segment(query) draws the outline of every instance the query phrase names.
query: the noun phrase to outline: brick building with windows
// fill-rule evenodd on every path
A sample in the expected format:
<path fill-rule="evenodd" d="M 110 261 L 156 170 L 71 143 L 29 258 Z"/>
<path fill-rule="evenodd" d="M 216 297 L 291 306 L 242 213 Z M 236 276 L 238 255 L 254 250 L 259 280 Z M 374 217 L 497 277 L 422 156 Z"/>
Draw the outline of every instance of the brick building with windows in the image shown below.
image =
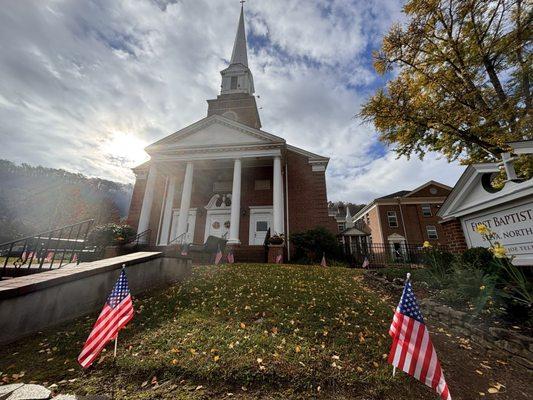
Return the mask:
<path fill-rule="evenodd" d="M 208 100 L 207 117 L 145 148 L 151 160 L 133 169 L 136 179 L 128 221 L 139 232 L 150 231 L 150 245 L 164 246 L 178 242 L 202 244 L 210 236 L 225 238 L 230 246 L 234 247 L 236 261 L 264 261 L 264 240 L 269 228 L 272 235 L 301 232 L 321 225 L 336 234 L 337 227 L 334 219 L 328 216 L 325 170 L 330 159 L 290 145 L 283 138 L 261 130 L 261 123 L 254 95 L 254 84 L 248 61 L 243 9 L 241 9 L 237 33 L 229 66 L 221 72 L 222 78 L 221 92 L 216 99 Z"/>
<path fill-rule="evenodd" d="M 437 212 L 453 188 L 434 181 L 430 181 L 414 190 L 404 190 L 375 199 L 356 214 L 353 219 L 356 228 L 371 235 L 367 239 L 369 243 L 378 244 L 385 244 L 395 248 L 400 248 L 408 244 L 419 245 L 426 241 L 435 244 L 446 245 L 449 238 L 445 235 L 442 227 L 438 222 L 442 219 L 437 216 Z"/>

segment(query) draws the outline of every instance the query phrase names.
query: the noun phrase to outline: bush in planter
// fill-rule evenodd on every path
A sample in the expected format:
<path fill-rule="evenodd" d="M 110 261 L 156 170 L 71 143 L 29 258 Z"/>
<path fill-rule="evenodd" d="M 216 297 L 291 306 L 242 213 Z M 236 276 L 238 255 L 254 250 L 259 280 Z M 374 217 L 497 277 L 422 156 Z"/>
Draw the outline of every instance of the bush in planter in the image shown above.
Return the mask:
<path fill-rule="evenodd" d="M 329 231 L 322 227 L 318 227 L 301 233 L 292 234 L 290 238 L 295 250 L 294 255 L 292 258 L 295 263 L 299 263 L 310 264 L 320 262 L 324 253 L 328 260 L 342 260 L 343 256 L 342 249 L 338 242 L 336 237 Z"/>
<path fill-rule="evenodd" d="M 109 224 L 101 225 L 94 228 L 89 234 L 88 239 L 89 244 L 102 248 L 113 245 L 118 245 L 127 243 L 137 235 L 135 231 L 130 225 L 120 225 L 111 223 Z"/>

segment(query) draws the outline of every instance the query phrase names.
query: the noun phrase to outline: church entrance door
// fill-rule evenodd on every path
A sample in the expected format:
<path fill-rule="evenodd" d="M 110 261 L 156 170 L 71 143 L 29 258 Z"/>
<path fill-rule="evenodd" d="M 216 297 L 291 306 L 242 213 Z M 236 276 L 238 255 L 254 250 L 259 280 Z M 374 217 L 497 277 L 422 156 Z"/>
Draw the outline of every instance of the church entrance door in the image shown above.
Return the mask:
<path fill-rule="evenodd" d="M 205 239 L 209 236 L 214 236 L 227 239 L 229 233 L 230 221 L 230 212 L 225 210 L 207 212 L 208 213 L 206 220 Z"/>
<path fill-rule="evenodd" d="M 207 212 L 206 219 L 204 243 L 208 236 L 214 236 L 227 239 L 228 240 L 231 216 L 231 194 L 215 194 L 210 200 L 205 208 Z"/>

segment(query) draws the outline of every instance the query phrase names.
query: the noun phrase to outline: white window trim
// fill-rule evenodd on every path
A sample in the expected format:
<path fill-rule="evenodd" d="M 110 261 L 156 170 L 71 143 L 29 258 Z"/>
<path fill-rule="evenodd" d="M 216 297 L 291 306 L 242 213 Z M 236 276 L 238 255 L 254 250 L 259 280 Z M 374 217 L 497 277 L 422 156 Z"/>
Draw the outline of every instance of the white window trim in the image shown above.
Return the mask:
<path fill-rule="evenodd" d="M 387 211 L 387 218 L 388 224 L 390 228 L 398 228 L 399 226 L 398 219 L 396 211 Z M 391 220 L 392 214 L 393 214 L 395 222 L 395 226 L 391 225 Z"/>
<path fill-rule="evenodd" d="M 435 225 L 426 225 L 426 232 L 428 239 L 435 240 L 439 239 L 437 229 Z M 436 237 L 431 237 L 430 234 L 430 230 L 429 228 L 434 228 L 432 229 L 431 230 L 435 234 L 434 236 Z"/>
<path fill-rule="evenodd" d="M 421 207 L 422 212 L 422 216 L 427 218 L 433 216 L 432 209 L 430 204 L 422 204 Z M 426 215 L 424 212 L 424 208 L 427 208 L 425 207 L 429 208 L 429 215 Z"/>

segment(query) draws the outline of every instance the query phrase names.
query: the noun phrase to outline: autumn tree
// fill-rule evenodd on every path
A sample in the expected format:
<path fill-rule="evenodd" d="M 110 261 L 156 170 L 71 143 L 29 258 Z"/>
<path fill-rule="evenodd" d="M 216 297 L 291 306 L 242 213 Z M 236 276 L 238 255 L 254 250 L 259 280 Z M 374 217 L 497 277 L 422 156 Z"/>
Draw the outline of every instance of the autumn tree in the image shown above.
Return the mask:
<path fill-rule="evenodd" d="M 374 54 L 374 67 L 381 74 L 390 73 L 395 76 L 364 105 L 360 114 L 364 120 L 373 122 L 380 133 L 381 140 L 394 146 L 399 155 L 417 155 L 422 158 L 427 151 L 442 152 L 450 161 L 459 159 L 465 163 L 493 161 L 500 158 L 500 154 L 508 150 L 507 142 L 532 138 L 531 125 L 531 32 L 533 11 L 530 3 L 522 0 L 409 0 L 403 9 L 408 18 L 405 24 L 394 25 L 384 38 L 381 50 Z"/>

